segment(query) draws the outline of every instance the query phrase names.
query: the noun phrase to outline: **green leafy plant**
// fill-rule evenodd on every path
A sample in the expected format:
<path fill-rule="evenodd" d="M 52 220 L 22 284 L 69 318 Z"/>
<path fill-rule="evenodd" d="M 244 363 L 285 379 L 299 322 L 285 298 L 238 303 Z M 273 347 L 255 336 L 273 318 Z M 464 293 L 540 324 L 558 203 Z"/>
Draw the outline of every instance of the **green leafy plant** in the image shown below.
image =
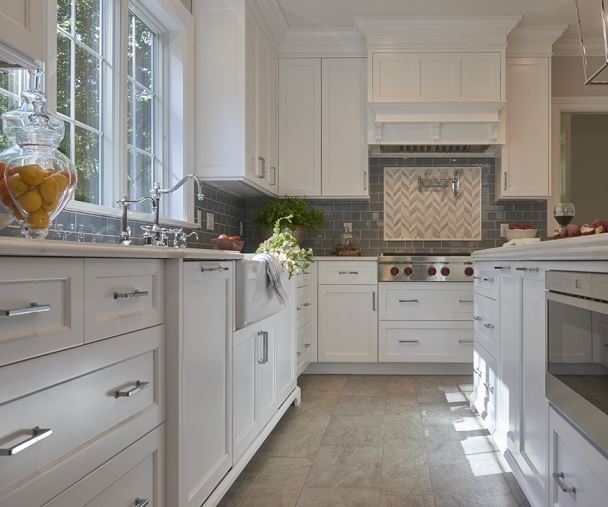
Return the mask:
<path fill-rule="evenodd" d="M 308 202 L 301 198 L 293 197 L 287 197 L 270 201 L 258 210 L 254 215 L 253 222 L 258 228 L 273 228 L 278 221 L 287 217 L 292 217 L 289 221 L 292 227 L 301 227 L 306 230 L 316 230 L 325 226 L 325 217 L 322 211 L 313 209 L 309 206 Z"/>
<path fill-rule="evenodd" d="M 295 274 L 299 273 L 307 269 L 311 265 L 313 253 L 311 249 L 306 249 L 301 247 L 291 228 L 292 220 L 292 216 L 289 215 L 284 217 L 280 217 L 274 224 L 272 236 L 268 239 L 260 244 L 256 253 L 265 253 L 276 256 L 283 266 L 288 272 L 290 279 Z M 287 222 L 284 227 L 281 222 Z"/>

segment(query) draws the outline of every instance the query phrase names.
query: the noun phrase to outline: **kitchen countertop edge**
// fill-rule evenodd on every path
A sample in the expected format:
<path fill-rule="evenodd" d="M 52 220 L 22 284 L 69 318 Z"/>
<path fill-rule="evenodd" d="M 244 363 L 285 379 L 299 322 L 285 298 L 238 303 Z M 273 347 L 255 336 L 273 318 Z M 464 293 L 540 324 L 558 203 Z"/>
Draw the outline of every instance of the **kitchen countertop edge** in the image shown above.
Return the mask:
<path fill-rule="evenodd" d="M 313 256 L 312 260 L 315 261 L 377 261 L 379 257 L 373 256 L 317 256 Z"/>

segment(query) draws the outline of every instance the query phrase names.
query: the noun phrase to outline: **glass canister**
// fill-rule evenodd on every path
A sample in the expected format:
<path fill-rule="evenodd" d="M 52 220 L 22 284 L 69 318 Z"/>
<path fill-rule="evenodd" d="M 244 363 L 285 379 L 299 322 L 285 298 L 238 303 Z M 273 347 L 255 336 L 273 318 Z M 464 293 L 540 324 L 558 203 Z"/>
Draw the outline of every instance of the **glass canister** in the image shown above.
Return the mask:
<path fill-rule="evenodd" d="M 20 110 L 8 112 L 2 115 L 3 130 L 8 139 L 15 139 L 15 144 L 0 154 L 0 170 L 4 169 L 4 176 L 0 190 L 0 197 L 13 216 L 22 223 L 22 235 L 28 237 L 46 238 L 50 223 L 72 198 L 77 182 L 77 173 L 71 161 L 57 149 L 64 136 L 64 121 L 46 111 L 46 97 L 41 91 L 33 89 L 23 92 L 22 97 L 23 103 Z"/>

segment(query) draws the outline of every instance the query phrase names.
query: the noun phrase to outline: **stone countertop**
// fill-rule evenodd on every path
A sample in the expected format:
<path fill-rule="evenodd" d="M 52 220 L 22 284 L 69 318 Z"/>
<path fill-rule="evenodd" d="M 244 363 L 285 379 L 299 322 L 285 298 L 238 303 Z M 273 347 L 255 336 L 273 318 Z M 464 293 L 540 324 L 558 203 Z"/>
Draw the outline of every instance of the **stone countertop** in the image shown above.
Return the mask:
<path fill-rule="evenodd" d="M 372 261 L 377 261 L 379 257 L 371 256 L 313 256 L 313 261 Z"/>
<path fill-rule="evenodd" d="M 125 246 L 113 244 L 90 243 L 56 240 L 47 240 L 0 237 L 0 256 L 35 256 L 58 257 L 92 257 L 115 258 L 154 258 L 206 260 L 239 260 L 243 258 L 243 254 L 236 252 L 205 249 L 186 248 L 182 249 L 133 246 Z"/>
<path fill-rule="evenodd" d="M 502 247 L 475 251 L 471 256 L 473 261 L 498 261 L 509 260 L 516 261 L 520 260 L 525 261 L 608 261 L 608 234 L 590 236 L 584 236 L 545 241 L 519 246 Z"/>

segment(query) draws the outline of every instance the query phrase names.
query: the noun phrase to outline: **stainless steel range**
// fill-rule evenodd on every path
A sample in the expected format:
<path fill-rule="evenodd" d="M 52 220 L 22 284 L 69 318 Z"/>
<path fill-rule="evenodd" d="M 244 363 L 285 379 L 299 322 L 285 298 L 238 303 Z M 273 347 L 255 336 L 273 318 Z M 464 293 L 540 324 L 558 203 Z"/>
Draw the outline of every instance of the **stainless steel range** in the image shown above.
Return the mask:
<path fill-rule="evenodd" d="M 379 258 L 378 277 L 380 282 L 472 282 L 474 273 L 473 263 L 468 255 L 457 254 L 431 255 L 420 255 L 404 253 L 385 253 Z"/>

